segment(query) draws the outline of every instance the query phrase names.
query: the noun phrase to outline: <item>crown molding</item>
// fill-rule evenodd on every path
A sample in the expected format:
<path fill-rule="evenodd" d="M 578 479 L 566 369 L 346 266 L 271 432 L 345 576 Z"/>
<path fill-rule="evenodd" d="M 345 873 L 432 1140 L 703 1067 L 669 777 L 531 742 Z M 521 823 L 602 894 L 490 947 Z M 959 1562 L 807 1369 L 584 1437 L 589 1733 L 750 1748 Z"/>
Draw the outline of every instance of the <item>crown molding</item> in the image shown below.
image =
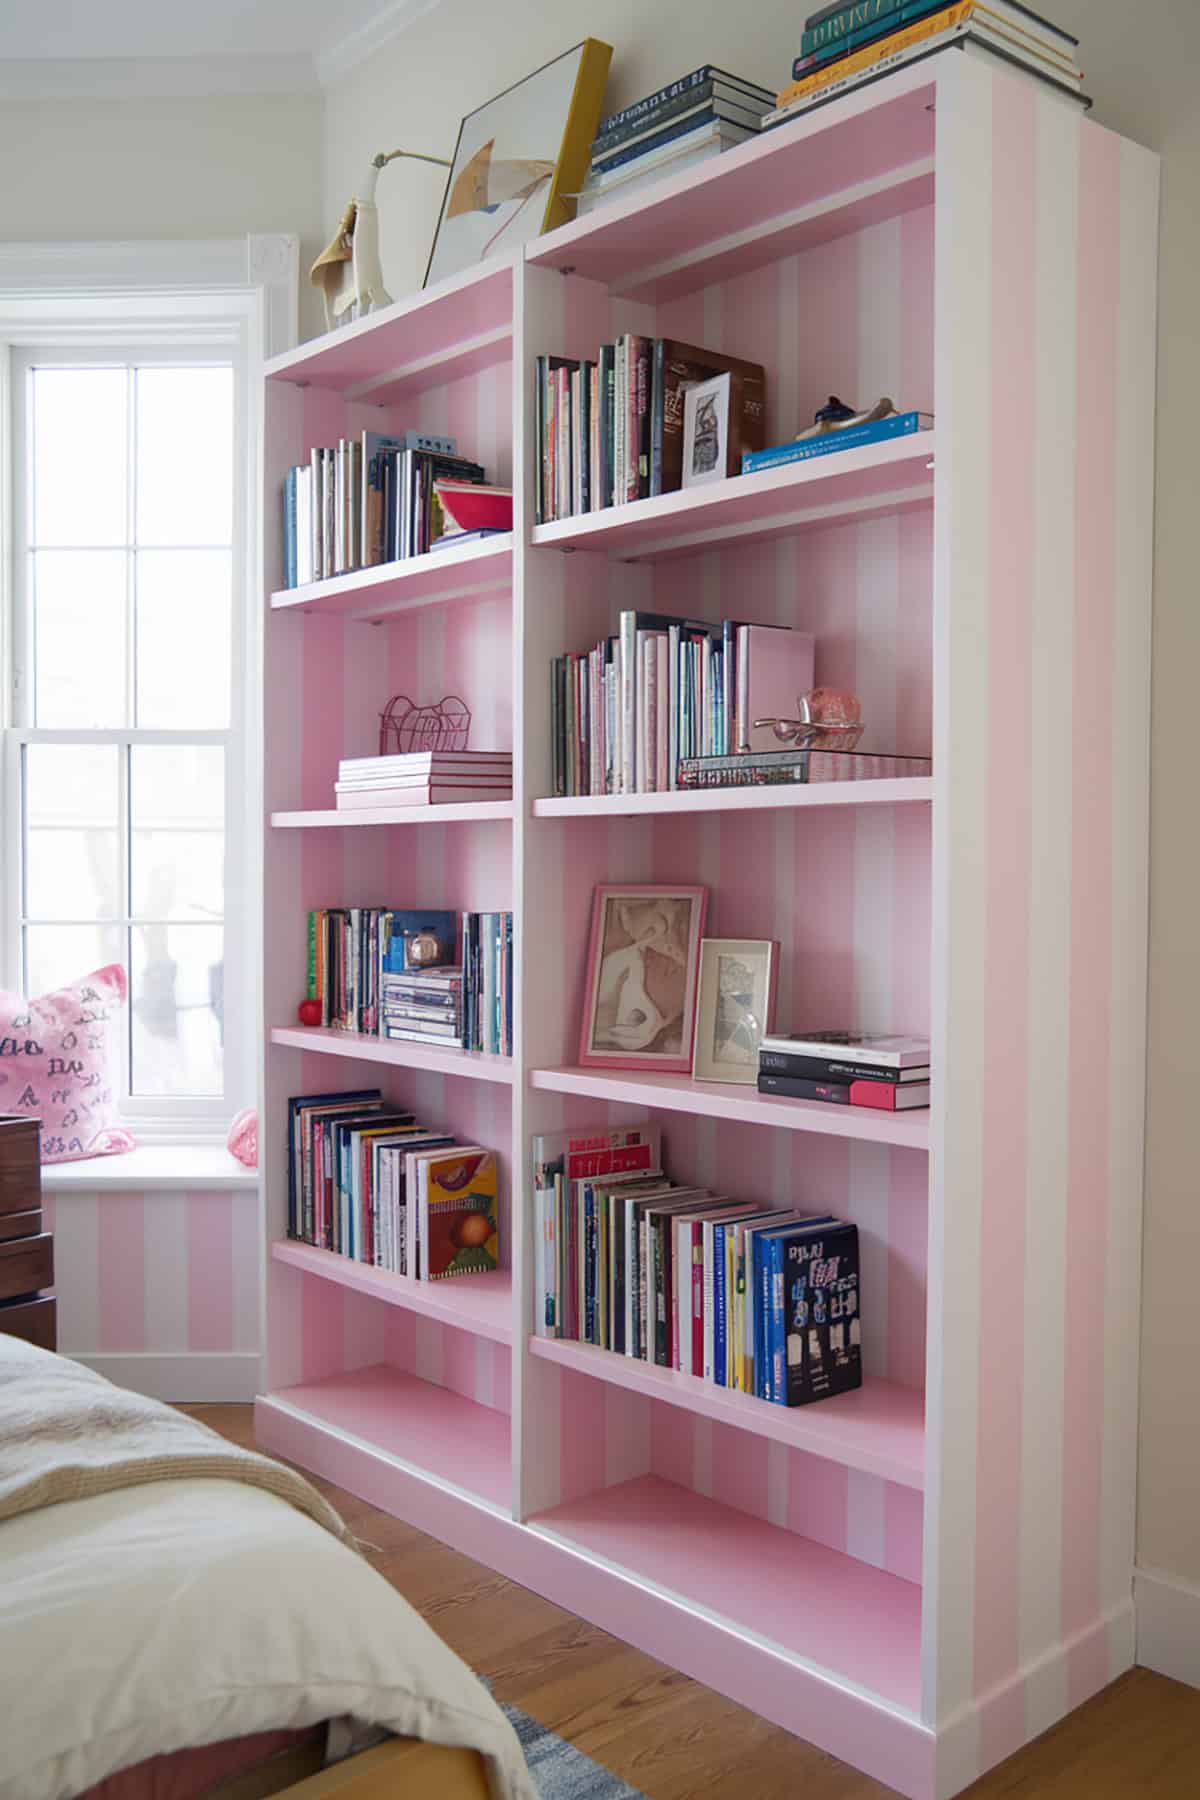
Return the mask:
<path fill-rule="evenodd" d="M 316 76 L 322 88 L 327 88 L 364 62 L 421 18 L 437 8 L 442 0 L 390 0 L 367 22 L 336 41 L 322 46 L 313 54 Z"/>
<path fill-rule="evenodd" d="M 155 58 L 0 59 L 0 101 L 169 99 L 316 94 L 321 90 L 313 57 L 305 52 L 274 55 L 232 55 Z"/>

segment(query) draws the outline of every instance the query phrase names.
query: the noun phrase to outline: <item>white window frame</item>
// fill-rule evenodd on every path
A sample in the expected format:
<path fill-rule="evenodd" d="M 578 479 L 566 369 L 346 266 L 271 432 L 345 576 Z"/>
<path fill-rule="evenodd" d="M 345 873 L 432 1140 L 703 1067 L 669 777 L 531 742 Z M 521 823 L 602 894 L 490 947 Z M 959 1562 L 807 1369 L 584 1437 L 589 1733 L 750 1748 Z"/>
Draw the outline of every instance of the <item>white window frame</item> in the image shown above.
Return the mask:
<path fill-rule="evenodd" d="M 0 795 L 0 986 L 20 986 L 20 773 L 25 743 L 217 741 L 226 745 L 226 824 L 225 1093 L 223 1097 L 125 1096 L 121 1116 L 144 1142 L 187 1143 L 222 1141 L 235 1111 L 258 1103 L 261 966 L 261 772 L 262 361 L 296 341 L 298 242 L 283 235 L 210 243 L 89 246 L 0 246 L 0 545 Z M 16 388 L 31 360 L 63 363 L 122 359 L 187 361 L 205 353 L 234 368 L 236 433 L 246 461 L 235 487 L 233 598 L 233 681 L 229 732 L 163 732 L 124 728 L 91 734 L 29 726 L 24 694 L 29 621 L 17 609 L 16 557 L 21 554 L 23 523 L 15 503 L 24 450 L 13 434 Z"/>

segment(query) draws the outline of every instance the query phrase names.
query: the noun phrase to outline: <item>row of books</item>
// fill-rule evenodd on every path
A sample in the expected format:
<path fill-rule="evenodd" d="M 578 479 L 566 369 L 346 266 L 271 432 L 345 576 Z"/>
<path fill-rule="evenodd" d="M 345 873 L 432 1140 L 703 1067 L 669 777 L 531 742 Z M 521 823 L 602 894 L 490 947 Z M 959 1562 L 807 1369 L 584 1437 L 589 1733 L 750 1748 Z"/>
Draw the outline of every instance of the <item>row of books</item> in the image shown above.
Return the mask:
<path fill-rule="evenodd" d="M 499 1265 L 497 1163 L 491 1149 L 457 1143 L 453 1135 L 421 1126 L 411 1112 L 392 1110 L 379 1089 L 292 1097 L 288 1103 L 288 1237 L 394 1273 L 428 1281 L 495 1271 Z"/>
<path fill-rule="evenodd" d="M 423 553 L 446 532 L 447 518 L 436 484 L 440 481 L 481 485 L 486 479 L 484 467 L 456 454 L 456 440 L 412 431 L 397 437 L 364 430 L 357 438 L 342 437 L 335 446 L 312 448 L 308 461 L 288 469 L 284 486 L 284 576 L 288 588 Z"/>
<path fill-rule="evenodd" d="M 329 1029 L 428 1043 L 499 1055 L 513 1054 L 513 923 L 511 912 L 459 913 L 445 909 L 364 908 L 315 909 L 308 914 L 307 999 L 320 1007 L 319 1025 Z"/>
<path fill-rule="evenodd" d="M 758 1090 L 766 1094 L 899 1112 L 929 1107 L 930 1101 L 930 1046 L 928 1038 L 834 1031 L 786 1035 L 764 1034 L 759 1047 Z"/>
<path fill-rule="evenodd" d="M 664 1172 L 660 1129 L 646 1125 L 551 1134 L 534 1139 L 536 1331 L 541 1336 L 566 1338 L 665 1367 L 777 1404 L 803 1405 L 860 1387 L 862 1379 L 859 1246 L 857 1228 L 828 1214 L 811 1214 L 786 1202 L 763 1206 L 669 1180 Z"/>
<path fill-rule="evenodd" d="M 1091 103 L 1082 93 L 1083 76 L 1077 59 L 1078 39 L 1016 0 L 849 0 L 836 0 L 808 16 L 789 84 L 779 93 L 776 108 L 765 116 L 765 125 L 774 125 L 911 62 L 950 47 L 998 59 L 1050 85 L 1089 107 Z"/>
<path fill-rule="evenodd" d="M 932 760 L 926 757 L 904 756 L 863 751 L 807 748 L 680 759 L 677 783 L 679 790 L 812 784 L 866 780 L 926 778 L 932 774 Z"/>
<path fill-rule="evenodd" d="M 512 799 L 512 751 L 429 750 L 341 760 L 335 787 L 336 806 L 341 811 Z"/>
<path fill-rule="evenodd" d="M 536 358 L 536 514 L 540 524 L 680 489 L 683 483 L 684 394 L 688 386 L 728 372 L 730 387 L 726 474 L 737 473 L 744 453 L 763 449 L 766 417 L 766 378 L 762 366 L 694 345 L 628 333 L 599 348 L 595 361 L 545 355 Z"/>
<path fill-rule="evenodd" d="M 752 625 L 730 620 L 718 624 L 638 611 L 621 612 L 616 633 L 586 652 L 558 657 L 552 663 L 551 715 L 554 793 L 565 796 L 661 791 L 681 786 L 680 773 L 698 758 L 731 757 L 774 741 L 769 731 L 755 728 L 755 719 L 794 716 L 799 697 L 813 686 L 814 646 L 813 636 L 784 627 Z"/>
<path fill-rule="evenodd" d="M 678 173 L 755 136 L 775 102 L 771 91 L 708 64 L 601 120 L 592 148 L 589 172 L 578 200 L 578 212 L 584 215 L 615 196 L 625 196 L 650 183 Z"/>

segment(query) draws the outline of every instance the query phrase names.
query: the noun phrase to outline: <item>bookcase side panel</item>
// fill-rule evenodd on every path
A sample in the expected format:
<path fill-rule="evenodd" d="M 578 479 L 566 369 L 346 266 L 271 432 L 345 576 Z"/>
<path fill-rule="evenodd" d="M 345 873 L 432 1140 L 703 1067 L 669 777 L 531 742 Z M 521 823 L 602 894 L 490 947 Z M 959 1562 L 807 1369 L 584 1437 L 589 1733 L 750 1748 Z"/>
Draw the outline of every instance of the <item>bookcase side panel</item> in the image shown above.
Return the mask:
<path fill-rule="evenodd" d="M 944 1075 L 932 1151 L 925 1711 L 940 1730 L 939 1791 L 950 1795 L 1104 1685 L 1132 1661 L 1131 1577 L 1145 982 L 1147 652 L 1151 545 L 1145 468 L 1152 456 L 1156 161 L 1030 85 L 957 57 L 938 89 L 938 464 L 936 473 L 934 919 L 933 1044 Z"/>

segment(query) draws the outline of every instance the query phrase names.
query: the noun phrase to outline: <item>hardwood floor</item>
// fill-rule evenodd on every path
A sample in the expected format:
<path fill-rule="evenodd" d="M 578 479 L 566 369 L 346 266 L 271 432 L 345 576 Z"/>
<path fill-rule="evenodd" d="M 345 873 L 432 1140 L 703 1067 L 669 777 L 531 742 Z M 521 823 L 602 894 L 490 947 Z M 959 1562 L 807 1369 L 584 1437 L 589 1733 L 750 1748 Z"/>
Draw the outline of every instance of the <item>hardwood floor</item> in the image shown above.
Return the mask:
<path fill-rule="evenodd" d="M 497 1699 L 517 1705 L 654 1800 L 727 1795 L 746 1800 L 892 1800 L 893 1792 L 688 1678 L 330 1483 L 312 1478 L 371 1549 L 370 1560 L 457 1653 L 491 1680 Z M 1200 1692 L 1139 1669 L 1130 1672 L 1079 1711 L 973 1786 L 963 1800 L 1119 1800 L 1151 1795 L 1156 1800 L 1196 1800 L 1200 1795 Z M 238 1443 L 253 1444 L 252 1408 L 232 1405 L 185 1408 Z"/>

